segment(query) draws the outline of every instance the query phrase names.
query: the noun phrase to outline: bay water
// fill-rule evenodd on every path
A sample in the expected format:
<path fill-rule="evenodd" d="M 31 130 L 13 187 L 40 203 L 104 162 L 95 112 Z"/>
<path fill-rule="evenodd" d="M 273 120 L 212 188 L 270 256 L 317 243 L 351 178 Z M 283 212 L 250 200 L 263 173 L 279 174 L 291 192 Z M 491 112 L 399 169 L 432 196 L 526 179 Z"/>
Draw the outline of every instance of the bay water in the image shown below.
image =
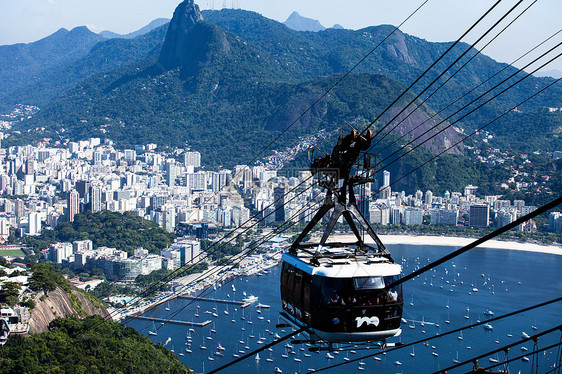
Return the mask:
<path fill-rule="evenodd" d="M 404 284 L 404 306 L 402 335 L 390 341 L 407 343 L 424 339 L 489 318 L 490 310 L 495 317 L 562 296 L 562 256 L 513 250 L 476 248 Z M 293 344 L 288 340 L 260 353 L 259 360 L 254 356 L 225 369 L 224 373 L 285 373 L 305 373 L 311 369 L 318 369 L 340 363 L 346 364 L 326 371 L 330 373 L 372 372 L 391 373 L 429 373 L 452 366 L 454 360 L 463 361 L 522 339 L 523 334 L 532 335 L 558 325 L 562 320 L 562 303 L 557 303 L 489 324 L 492 328 L 480 326 L 465 331 L 419 344 L 382 355 L 351 361 L 381 351 L 373 344 L 346 345 L 344 350 L 337 352 L 310 352 L 305 344 Z M 198 373 L 205 373 L 229 362 L 274 340 L 276 335 L 283 336 L 293 330 L 276 328 L 281 307 L 279 286 L 280 266 L 276 266 L 263 274 L 237 278 L 219 287 L 206 297 L 217 299 L 242 301 L 244 293 L 258 297 L 259 301 L 244 309 L 237 305 L 198 300 L 176 299 L 146 312 L 146 316 L 168 319 L 181 309 L 172 319 L 194 322 L 212 321 L 206 327 L 191 327 L 195 332 L 190 332 L 187 326 L 169 323 L 163 325 L 157 324 L 157 335 L 151 335 L 150 339 L 174 351 L 181 361 Z M 403 264 L 403 276 L 456 249 L 455 247 L 418 245 L 387 245 L 395 261 Z M 539 372 L 546 372 L 556 364 L 558 349 L 551 349 L 532 356 L 533 342 L 514 346 L 508 353 L 508 359 L 526 354 L 529 361 L 516 360 L 509 364 L 510 373 L 528 373 L 538 359 Z M 560 331 L 540 338 L 538 342 L 539 349 L 561 341 Z M 144 320 L 132 320 L 127 324 L 147 335 L 154 323 Z M 505 358 L 505 352 L 479 360 L 479 366 L 487 367 Z M 473 368 L 470 364 L 450 372 L 466 372 Z M 258 302 L 271 307 L 263 309 L 257 309 Z"/>

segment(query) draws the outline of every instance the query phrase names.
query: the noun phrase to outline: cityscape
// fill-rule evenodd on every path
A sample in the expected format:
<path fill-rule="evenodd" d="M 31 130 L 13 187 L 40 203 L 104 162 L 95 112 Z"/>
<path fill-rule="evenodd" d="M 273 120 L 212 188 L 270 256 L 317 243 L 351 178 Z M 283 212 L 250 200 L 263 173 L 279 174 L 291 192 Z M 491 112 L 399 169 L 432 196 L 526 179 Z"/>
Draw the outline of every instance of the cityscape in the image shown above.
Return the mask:
<path fill-rule="evenodd" d="M 0 7 L 0 23 L 31 37 L 13 22 L 32 23 L 48 36 L 22 44 L 16 35 L 3 35 L 0 47 L 0 364 L 0 374 L 57 372 L 82 373 L 212 373 L 355 372 L 446 373 L 461 369 L 470 373 L 557 372 L 562 364 L 559 317 L 562 228 L 562 142 L 562 72 L 558 71 L 556 6 L 531 0 L 447 5 L 404 1 L 397 4 L 300 4 L 294 2 L 252 5 L 238 1 L 177 0 L 177 4 L 126 2 L 108 7 L 121 25 L 146 24 L 138 30 L 110 29 L 105 0 L 100 0 L 100 11 L 82 3 L 80 13 L 64 2 L 48 1 L 30 7 L 16 3 Z M 439 38 L 427 33 L 436 27 Z"/>

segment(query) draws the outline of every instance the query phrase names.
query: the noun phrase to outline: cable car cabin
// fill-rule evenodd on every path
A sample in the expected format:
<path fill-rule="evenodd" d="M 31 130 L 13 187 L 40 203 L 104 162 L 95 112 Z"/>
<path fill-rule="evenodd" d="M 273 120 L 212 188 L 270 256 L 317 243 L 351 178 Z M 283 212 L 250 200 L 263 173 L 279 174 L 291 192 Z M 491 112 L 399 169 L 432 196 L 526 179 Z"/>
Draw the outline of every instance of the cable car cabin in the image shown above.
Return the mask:
<path fill-rule="evenodd" d="M 282 257 L 281 294 L 284 318 L 299 327 L 308 326 L 311 341 L 323 340 L 329 342 L 350 342 L 383 340 L 401 334 L 400 326 L 403 304 L 402 285 L 386 291 L 385 286 L 400 278 L 401 266 L 393 262 L 389 257 L 371 253 L 356 255 L 352 245 L 345 248 L 331 248 L 327 245 L 321 249 L 325 254 L 320 257 L 314 256 L 309 252 L 303 250 L 297 254 L 284 253 Z"/>

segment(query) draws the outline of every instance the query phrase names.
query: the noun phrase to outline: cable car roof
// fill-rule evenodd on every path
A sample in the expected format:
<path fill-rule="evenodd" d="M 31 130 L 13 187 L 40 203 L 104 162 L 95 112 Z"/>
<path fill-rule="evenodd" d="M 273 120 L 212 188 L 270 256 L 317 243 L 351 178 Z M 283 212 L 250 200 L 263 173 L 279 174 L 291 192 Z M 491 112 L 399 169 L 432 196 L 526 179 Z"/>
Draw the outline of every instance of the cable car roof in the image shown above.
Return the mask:
<path fill-rule="evenodd" d="M 383 256 L 370 254 L 362 255 L 357 255 L 353 254 L 353 248 L 338 248 L 322 247 L 322 251 L 326 255 L 315 259 L 319 264 L 315 266 L 312 261 L 314 256 L 311 253 L 300 250 L 297 256 L 287 253 L 282 254 L 282 260 L 300 269 L 309 274 L 323 276 L 333 278 L 348 278 L 359 277 L 382 276 L 393 276 L 401 274 L 401 265 L 393 262 Z"/>

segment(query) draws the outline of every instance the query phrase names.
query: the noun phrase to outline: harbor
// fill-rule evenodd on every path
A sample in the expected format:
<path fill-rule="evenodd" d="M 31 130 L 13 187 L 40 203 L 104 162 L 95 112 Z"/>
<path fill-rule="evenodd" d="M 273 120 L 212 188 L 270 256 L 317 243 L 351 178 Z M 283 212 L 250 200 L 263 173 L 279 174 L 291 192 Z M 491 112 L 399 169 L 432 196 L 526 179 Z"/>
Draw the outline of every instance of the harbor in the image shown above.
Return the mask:
<path fill-rule="evenodd" d="M 168 319 L 138 315 L 139 316 L 135 316 L 135 319 L 143 320 L 147 320 L 162 323 L 167 323 L 187 326 L 202 327 L 204 327 L 210 324 L 211 324 L 211 320 L 207 320 L 203 322 L 182 321 L 180 320 Z"/>
<path fill-rule="evenodd" d="M 480 321 L 487 321 L 491 312 L 498 316 L 559 296 L 558 271 L 562 263 L 562 257 L 548 254 L 482 248 L 458 259 L 404 285 L 404 310 L 401 336 L 391 341 L 404 343 L 415 341 Z M 157 336 L 151 336 L 152 340 L 163 344 L 170 338 L 167 348 L 173 348 L 181 361 L 200 373 L 204 373 L 265 345 L 291 332 L 290 328 L 276 328 L 281 307 L 279 289 L 280 266 L 276 266 L 261 275 L 239 276 L 219 286 L 203 299 L 177 298 L 146 311 L 145 316 L 165 319 L 177 311 L 177 319 L 196 322 L 211 320 L 210 324 L 190 331 L 187 325 L 184 330 L 179 325 L 165 324 L 159 328 Z M 379 352 L 377 356 L 341 367 L 346 372 L 370 371 L 411 373 L 436 371 L 452 364 L 454 360 L 462 361 L 518 340 L 524 332 L 531 335 L 557 323 L 559 307 L 555 305 L 501 321 L 491 322 L 488 326 L 465 330 L 459 334 L 383 355 L 375 345 L 358 344 L 338 348 L 332 352 L 310 352 L 308 344 L 292 344 L 289 340 L 259 353 L 259 361 L 254 356 L 231 367 L 225 373 L 253 372 L 258 373 L 272 373 L 276 367 L 285 372 L 305 372 L 310 368 L 320 368 Z M 392 244 L 388 246 L 407 274 L 449 251 L 453 247 Z M 240 304 L 220 303 L 221 299 L 241 302 L 244 293 L 258 297 L 252 306 L 241 308 Z M 151 320 L 134 320 L 126 323 L 145 334 L 153 327 Z M 510 370 L 525 372 L 530 370 L 530 363 L 518 360 L 510 364 Z M 540 358 L 542 367 L 546 368 L 555 361 L 555 353 L 549 351 Z M 511 270 L 529 267 L 537 271 L 521 274 Z M 532 344 L 528 343 L 520 346 L 528 352 L 532 352 Z M 261 310 L 259 304 L 268 304 L 270 308 Z M 326 372 L 331 373 L 343 372 L 336 369 Z M 541 293 L 530 292 L 540 287 Z M 541 338 L 541 344 L 547 345 L 546 339 Z"/>

